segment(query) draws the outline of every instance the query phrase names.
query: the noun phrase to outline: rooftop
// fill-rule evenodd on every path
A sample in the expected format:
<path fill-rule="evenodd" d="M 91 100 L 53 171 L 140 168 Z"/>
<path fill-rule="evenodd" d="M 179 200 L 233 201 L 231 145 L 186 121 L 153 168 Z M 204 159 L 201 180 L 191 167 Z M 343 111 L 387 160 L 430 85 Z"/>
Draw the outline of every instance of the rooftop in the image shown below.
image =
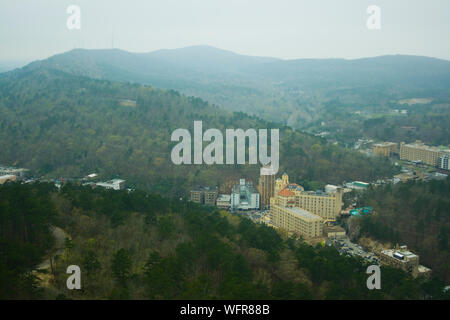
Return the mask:
<path fill-rule="evenodd" d="M 112 179 L 112 180 L 104 182 L 97 182 L 96 185 L 99 186 L 115 186 L 120 185 L 120 184 L 125 182 L 125 180 L 119 179 Z"/>
<path fill-rule="evenodd" d="M 250 183 L 248 183 L 244 185 L 238 184 L 234 184 L 232 188 L 232 193 L 241 193 L 241 188 L 246 189 L 251 193 L 254 194 L 254 193 L 258 193 L 257 189 Z"/>
<path fill-rule="evenodd" d="M 381 253 L 387 255 L 391 257 L 394 257 L 394 253 L 399 254 L 409 259 L 417 258 L 419 257 L 415 254 L 407 250 L 401 250 L 390 249 L 386 250 L 382 250 Z"/>
<path fill-rule="evenodd" d="M 217 185 L 216 187 L 199 186 L 197 186 L 190 191 L 192 192 L 200 192 L 205 191 L 209 192 L 207 191 L 216 192 L 218 189 Z"/>
<path fill-rule="evenodd" d="M 284 188 L 286 188 L 290 190 L 296 190 L 303 191 L 304 189 L 303 187 L 295 183 L 291 183 L 289 184 Z"/>
<path fill-rule="evenodd" d="M 315 191 L 303 191 L 302 194 L 315 195 L 315 196 L 326 197 L 330 197 L 331 195 L 321 190 L 317 190 Z"/>
<path fill-rule="evenodd" d="M 273 168 L 271 167 L 265 167 L 267 166 L 260 168 L 260 175 L 274 175 L 278 172 Z"/>
<path fill-rule="evenodd" d="M 278 194 L 279 196 L 288 197 L 296 195 L 291 191 L 285 188 L 281 190 Z"/>
<path fill-rule="evenodd" d="M 398 144 L 394 142 L 380 142 L 382 143 L 377 143 L 372 146 L 383 147 L 384 147 L 396 145 Z"/>
<path fill-rule="evenodd" d="M 126 181 L 122 179 L 121 179 L 113 179 L 108 182 L 113 183 L 121 183 Z"/>
<path fill-rule="evenodd" d="M 297 216 L 311 220 L 321 220 L 323 219 L 319 216 L 303 209 L 302 209 L 295 207 L 291 207 L 293 208 L 284 208 L 291 212 Z"/>
<path fill-rule="evenodd" d="M 225 201 L 229 202 L 231 199 L 231 195 L 225 194 L 219 194 L 217 200 L 218 201 Z"/>
<path fill-rule="evenodd" d="M 449 148 L 443 147 L 438 147 L 425 145 L 424 143 L 420 142 L 414 142 L 416 143 L 404 144 L 403 146 L 425 150 L 429 151 L 440 152 L 450 152 L 450 150 L 447 149 Z"/>

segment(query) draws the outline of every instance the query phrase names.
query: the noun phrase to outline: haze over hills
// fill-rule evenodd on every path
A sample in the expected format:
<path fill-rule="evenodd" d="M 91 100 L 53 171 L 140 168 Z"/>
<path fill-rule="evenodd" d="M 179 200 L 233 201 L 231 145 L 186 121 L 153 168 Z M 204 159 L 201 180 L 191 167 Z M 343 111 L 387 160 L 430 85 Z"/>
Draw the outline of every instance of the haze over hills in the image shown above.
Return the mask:
<path fill-rule="evenodd" d="M 7 184 L 0 202 L 1 210 L 20 233 L 9 233 L 6 259 L 0 260 L 0 273 L 12 275 L 0 295 L 10 297 L 33 293 L 31 289 L 21 283 L 21 275 L 39 262 L 51 243 L 48 225 L 57 220 L 72 236 L 73 244 L 70 253 L 95 278 L 79 298 L 200 298 L 205 299 L 230 298 L 332 298 L 336 299 L 437 298 L 444 296 L 441 280 L 413 279 L 402 271 L 383 266 L 383 292 L 366 290 L 366 263 L 359 258 L 350 258 L 327 246 L 312 247 L 301 241 L 281 238 L 274 229 L 255 225 L 246 220 L 183 201 L 191 188 L 197 185 L 219 185 L 220 192 L 229 193 L 230 185 L 243 177 L 256 183 L 260 165 L 174 165 L 170 159 L 171 147 L 170 135 L 176 128 L 186 128 L 192 133 L 193 120 L 202 120 L 205 128 L 217 128 L 222 131 L 229 128 L 280 128 L 280 173 L 286 170 L 293 179 L 309 190 L 321 189 L 327 183 L 340 184 L 345 180 L 371 181 L 392 176 L 400 170 L 386 157 L 369 157 L 292 128 L 240 112 L 230 112 L 225 104 L 214 105 L 171 89 L 179 85 L 215 98 L 238 103 L 241 112 L 247 104 L 267 119 L 282 119 L 283 115 L 319 113 L 322 103 L 327 108 L 342 107 L 342 99 L 360 98 L 368 103 L 379 103 L 396 95 L 422 92 L 433 93 L 433 98 L 445 100 L 448 93 L 448 77 L 447 62 L 429 58 L 400 56 L 354 60 L 309 60 L 287 61 L 242 56 L 227 52 L 216 53 L 214 48 L 195 47 L 177 51 L 134 54 L 118 50 L 93 51 L 75 50 L 0 75 L 0 163 L 26 167 L 45 178 L 79 178 L 96 171 L 101 179 L 116 177 L 126 178 L 128 186 L 174 197 L 170 200 L 140 192 L 112 191 L 67 185 L 56 193 L 52 184 Z M 445 190 L 436 184 L 442 194 L 433 197 L 436 216 L 434 223 L 422 222 L 422 215 L 431 213 L 411 201 L 418 227 L 432 231 L 420 254 L 431 249 L 447 250 L 447 228 L 434 233 L 441 218 L 445 221 Z M 135 273 L 130 288 L 126 282 L 131 279 L 120 279 L 106 267 L 124 258 L 143 272 Z M 66 270 L 58 264 L 54 284 L 47 296 L 52 298 L 59 292 L 65 292 Z M 361 234 L 379 233 L 378 220 L 362 225 Z M 445 259 L 431 259 L 440 275 L 448 276 Z M 28 219 L 39 222 L 31 239 L 26 239 Z M 408 239 L 420 232 L 405 214 L 406 223 L 417 231 L 401 235 Z M 381 191 L 378 198 L 392 205 Z M 271 108 L 260 108 L 259 99 Z M 116 250 L 116 243 L 123 245 L 125 249 Z M 17 257 L 27 257 L 21 264 Z M 155 88 L 155 83 L 168 89 Z M 141 83 L 151 83 L 154 88 Z"/>
<path fill-rule="evenodd" d="M 237 72 L 246 67 L 251 66 L 274 62 L 283 60 L 276 58 L 251 56 L 243 55 L 209 46 L 193 46 L 179 49 L 161 49 L 144 55 L 149 59 L 160 59 L 160 60 L 170 64 L 183 66 L 190 69 L 207 73 L 212 73 L 225 72 L 223 73 Z"/>
<path fill-rule="evenodd" d="M 171 133 L 177 128 L 185 128 L 191 131 L 195 120 L 203 120 L 203 129 L 216 128 L 223 131 L 229 128 L 280 128 L 280 170 L 289 170 L 294 179 L 311 188 L 318 188 L 327 183 L 341 183 L 344 179 L 371 181 L 378 178 L 390 176 L 396 171 L 387 159 L 368 158 L 357 152 L 353 152 L 330 144 L 321 139 L 242 113 L 232 113 L 209 104 L 198 98 L 181 95 L 177 91 L 157 89 L 142 85 L 91 79 L 48 68 L 43 65 L 39 68 L 24 68 L 0 75 L 0 150 L 0 163 L 24 166 L 49 177 L 82 177 L 92 172 L 98 172 L 108 178 L 119 175 L 143 189 L 169 194 L 183 195 L 192 186 L 203 184 L 226 186 L 230 182 L 246 176 L 256 183 L 260 165 L 186 165 L 178 166 L 173 164 L 170 158 L 171 150 L 176 143 L 171 142 Z M 124 99 L 136 101 L 133 106 L 121 103 Z"/>
<path fill-rule="evenodd" d="M 0 72 L 5 72 L 18 68 L 20 68 L 28 64 L 31 61 L 12 60 L 8 60 L 6 61 L 0 61 Z"/>
<path fill-rule="evenodd" d="M 93 50 L 77 49 L 29 64 L 25 69 L 30 70 L 44 67 L 93 78 L 147 84 L 154 87 L 175 89 L 189 95 L 197 96 L 231 111 L 242 111 L 259 116 L 267 120 L 285 123 L 300 128 L 312 120 L 317 120 L 322 112 L 327 112 L 327 108 L 339 108 L 343 105 L 360 108 L 377 106 L 384 107 L 401 99 L 419 97 L 431 97 L 446 101 L 450 100 L 450 61 L 426 57 L 398 55 L 350 60 L 342 59 L 307 59 L 283 60 L 274 58 L 246 56 L 208 46 L 195 46 L 172 50 L 160 50 L 148 53 L 133 53 L 117 49 Z"/>
<path fill-rule="evenodd" d="M 450 55 L 450 19 L 450 1 L 388 1 L 246 1 L 161 1 L 38 1 L 0 1 L 0 259 L 0 299 L 109 300 L 153 300 L 166 318 L 220 318 L 226 316 L 284 318 L 280 313 L 298 312 L 300 303 L 292 300 L 450 300 Z M 319 314 L 329 313 L 368 317 L 354 309 L 319 308 Z M 413 308 L 397 308 L 402 317 Z M 262 167 L 268 161 L 277 172 Z"/>

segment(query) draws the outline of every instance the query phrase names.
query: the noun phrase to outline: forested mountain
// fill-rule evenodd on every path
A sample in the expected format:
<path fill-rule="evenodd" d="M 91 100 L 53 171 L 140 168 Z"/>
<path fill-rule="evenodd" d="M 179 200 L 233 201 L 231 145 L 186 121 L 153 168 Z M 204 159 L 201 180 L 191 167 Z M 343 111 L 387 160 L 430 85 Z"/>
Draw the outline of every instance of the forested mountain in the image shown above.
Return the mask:
<path fill-rule="evenodd" d="M 369 205 L 375 208 L 376 214 L 359 218 L 360 235 L 369 236 L 382 241 L 388 241 L 394 244 L 406 244 L 415 252 L 419 254 L 421 263 L 432 268 L 434 272 L 447 281 L 450 281 L 450 249 L 449 245 L 450 237 L 450 177 L 445 180 L 425 182 L 420 181 L 403 183 L 370 189 L 364 193 L 359 200 L 361 205 Z"/>
<path fill-rule="evenodd" d="M 0 281 L 0 299 L 36 298 L 53 299 L 309 299 L 444 299 L 443 282 L 437 280 L 413 279 L 401 270 L 382 267 L 382 290 L 367 290 L 366 264 L 357 258 L 342 256 L 333 248 L 320 246 L 313 247 L 300 240 L 288 238 L 267 226 L 254 224 L 250 220 L 178 199 L 165 198 L 139 191 L 132 192 L 108 190 L 66 185 L 59 191 L 51 184 L 18 185 L 13 183 L 0 186 Z M 46 233 L 44 226 L 51 223 L 63 228 L 72 238 L 66 238 L 63 252 L 46 272 L 32 272 L 43 252 L 35 256 L 34 263 L 28 255 L 30 248 L 42 247 L 41 239 Z M 66 270 L 69 265 L 78 265 L 81 269 L 81 290 L 66 290 L 67 275 Z M 31 224 L 35 237 L 21 237 L 22 233 L 3 232 L 11 223 L 11 213 L 16 215 L 15 230 L 22 232 Z"/>
<path fill-rule="evenodd" d="M 0 74 L 0 163 L 22 166 L 49 177 L 82 177 L 92 172 L 99 172 L 105 179 L 118 175 L 134 185 L 146 190 L 181 195 L 186 194 L 190 187 L 199 184 L 226 186 L 242 177 L 250 178 L 256 184 L 260 165 L 174 165 L 169 157 L 174 144 L 170 140 L 171 133 L 177 128 L 187 128 L 192 133 L 194 120 L 203 120 L 203 129 L 216 128 L 223 132 L 227 128 L 238 129 L 257 128 L 279 128 L 279 124 L 271 123 L 240 113 L 231 113 L 209 104 L 198 98 L 184 96 L 176 91 L 156 89 L 143 85 L 96 80 L 42 67 L 31 70 L 27 68 Z M 368 181 L 393 175 L 395 170 L 387 159 L 368 158 L 359 153 L 350 151 L 327 143 L 323 140 L 285 127 L 280 127 L 280 171 L 287 170 L 294 180 L 308 188 L 318 188 L 327 183 L 340 183 L 344 180 L 359 180 Z"/>
<path fill-rule="evenodd" d="M 450 61 L 425 57 L 400 55 L 350 60 L 340 59 L 308 59 L 286 60 L 245 56 L 207 46 L 195 46 L 173 50 L 160 50 L 148 53 L 132 53 L 116 49 L 104 50 L 90 50 L 76 49 L 69 52 L 53 56 L 48 59 L 31 63 L 26 69 L 32 70 L 44 67 L 56 69 L 77 75 L 81 75 L 101 79 L 142 83 L 161 88 L 171 88 L 186 94 L 200 97 L 231 111 L 241 111 L 258 116 L 266 120 L 284 123 L 300 128 L 304 127 L 309 121 L 321 119 L 323 115 L 329 113 L 329 107 L 339 110 L 343 105 L 355 109 L 370 107 L 387 107 L 401 99 L 420 97 L 427 97 L 448 102 L 450 98 Z"/>

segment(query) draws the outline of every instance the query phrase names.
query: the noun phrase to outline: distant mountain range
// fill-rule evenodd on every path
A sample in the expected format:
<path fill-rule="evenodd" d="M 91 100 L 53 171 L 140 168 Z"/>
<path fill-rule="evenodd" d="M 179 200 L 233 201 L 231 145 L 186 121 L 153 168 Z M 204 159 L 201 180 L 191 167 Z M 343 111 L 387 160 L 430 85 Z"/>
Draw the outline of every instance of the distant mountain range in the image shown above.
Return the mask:
<path fill-rule="evenodd" d="M 5 61 L 0 61 L 0 72 L 5 72 L 18 68 L 22 67 L 28 64 L 29 62 L 30 61 L 16 60 L 9 60 Z"/>
<path fill-rule="evenodd" d="M 398 55 L 350 60 L 342 59 L 307 59 L 285 60 L 275 58 L 246 56 L 208 46 L 194 46 L 185 48 L 170 50 L 160 50 L 148 53 L 133 53 L 117 49 L 94 50 L 76 49 L 28 64 L 23 70 L 33 70 L 41 68 L 59 70 L 76 75 L 99 79 L 147 84 L 154 87 L 176 89 L 188 95 L 197 96 L 232 111 L 241 111 L 259 116 L 270 121 L 276 121 L 299 127 L 304 123 L 316 119 L 325 106 L 335 108 L 346 106 L 385 106 L 391 102 L 405 98 L 428 97 L 450 99 L 450 61 L 427 57 Z"/>

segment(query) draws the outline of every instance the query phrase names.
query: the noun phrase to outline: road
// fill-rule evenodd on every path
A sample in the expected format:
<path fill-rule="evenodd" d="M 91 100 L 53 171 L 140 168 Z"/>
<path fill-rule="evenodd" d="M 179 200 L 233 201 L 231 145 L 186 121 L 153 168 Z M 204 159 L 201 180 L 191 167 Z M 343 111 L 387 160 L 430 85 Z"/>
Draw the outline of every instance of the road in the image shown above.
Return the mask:
<path fill-rule="evenodd" d="M 61 255 L 64 251 L 64 246 L 65 238 L 70 238 L 70 236 L 62 229 L 58 227 L 51 227 L 52 229 L 51 231 L 55 239 L 55 243 L 52 251 L 50 255 L 36 267 L 37 270 L 44 269 L 49 269 L 51 265 L 51 260 L 55 260 L 54 259 L 57 255 Z"/>

